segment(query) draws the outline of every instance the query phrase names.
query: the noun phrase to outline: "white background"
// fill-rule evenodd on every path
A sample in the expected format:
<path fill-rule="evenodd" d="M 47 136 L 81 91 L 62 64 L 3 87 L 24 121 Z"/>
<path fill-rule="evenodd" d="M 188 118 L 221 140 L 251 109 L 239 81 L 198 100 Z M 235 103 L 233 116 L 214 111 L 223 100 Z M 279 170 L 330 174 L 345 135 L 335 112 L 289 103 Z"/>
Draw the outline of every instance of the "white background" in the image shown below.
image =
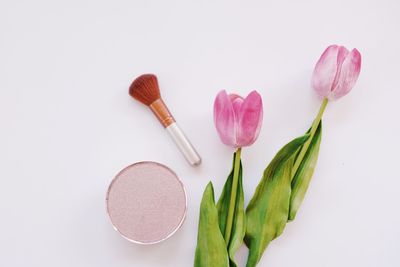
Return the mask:
<path fill-rule="evenodd" d="M 400 2 L 396 0 L 324 1 L 89 1 L 8 1 L 0 0 L 0 266 L 22 266 L 116 266 L 121 267 L 192 266 L 196 242 L 199 204 L 204 186 L 212 179 L 218 196 L 230 169 L 233 150 L 220 142 L 213 124 L 212 106 L 215 95 L 221 88 L 244 95 L 255 88 L 261 93 L 264 103 L 264 122 L 258 141 L 243 151 L 245 197 L 248 202 L 267 164 L 281 146 L 307 129 L 321 104 L 310 87 L 310 78 L 314 65 L 327 45 L 335 43 L 358 48 L 364 57 L 359 82 L 348 96 L 328 105 L 324 118 L 323 138 L 317 168 L 307 195 L 295 221 L 287 226 L 283 235 L 270 245 L 259 266 L 365 266 L 400 266 L 399 159 L 400 71 Z M 143 247 L 127 242 L 112 229 L 105 211 L 105 193 L 110 181 L 119 170 L 132 163 L 145 160 L 158 161 L 171 167 L 182 178 L 188 193 L 188 215 L 183 227 L 172 238 L 161 244 Z M 134 77 L 147 72 L 157 73 L 165 101 L 202 156 L 203 164 L 198 168 L 189 167 L 148 109 L 129 97 L 128 88 Z M 242 267 L 246 261 L 247 250 L 243 247 L 236 256 Z"/>

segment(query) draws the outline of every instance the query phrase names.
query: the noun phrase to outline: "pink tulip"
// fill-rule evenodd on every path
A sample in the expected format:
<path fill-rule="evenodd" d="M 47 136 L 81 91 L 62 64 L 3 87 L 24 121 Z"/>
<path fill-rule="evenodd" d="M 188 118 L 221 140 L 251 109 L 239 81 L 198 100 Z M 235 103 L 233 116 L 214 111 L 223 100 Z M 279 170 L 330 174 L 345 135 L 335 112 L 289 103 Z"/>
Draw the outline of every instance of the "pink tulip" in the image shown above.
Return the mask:
<path fill-rule="evenodd" d="M 350 53 L 344 46 L 330 45 L 321 56 L 315 67 L 312 79 L 312 85 L 318 96 L 323 99 L 326 98 L 329 100 L 335 100 L 349 93 L 355 84 L 359 75 L 361 66 L 361 55 L 357 49 L 353 49 Z"/>
<path fill-rule="evenodd" d="M 254 143 L 258 136 L 261 127 L 263 114 L 263 109 L 261 96 L 256 91 L 252 91 L 245 99 L 235 94 L 228 95 L 224 89 L 218 93 L 214 103 L 214 119 L 215 125 L 221 140 L 225 144 L 232 147 L 237 148 L 248 146 Z"/>

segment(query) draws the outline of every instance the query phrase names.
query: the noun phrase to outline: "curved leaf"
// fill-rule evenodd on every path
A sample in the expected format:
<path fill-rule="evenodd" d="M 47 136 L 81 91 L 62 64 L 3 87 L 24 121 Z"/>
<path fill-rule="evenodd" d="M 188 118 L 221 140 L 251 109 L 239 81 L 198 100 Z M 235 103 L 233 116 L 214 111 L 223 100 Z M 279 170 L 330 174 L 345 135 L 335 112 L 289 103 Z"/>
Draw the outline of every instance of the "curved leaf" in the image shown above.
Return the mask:
<path fill-rule="evenodd" d="M 321 140 L 322 128 L 322 122 L 320 122 L 316 131 L 311 141 L 307 151 L 303 159 L 300 164 L 298 169 L 292 180 L 292 191 L 291 195 L 290 204 L 289 221 L 294 220 L 298 210 L 304 198 L 305 194 L 307 190 L 313 174 L 317 162 Z"/>
<path fill-rule="evenodd" d="M 247 263 L 247 267 L 252 267 L 256 266 L 268 244 L 282 233 L 287 222 L 288 218 L 291 190 L 291 172 L 295 158 L 299 149 L 308 139 L 310 135 L 307 134 L 295 139 L 283 147 L 277 154 L 265 170 L 262 179 L 256 189 L 255 193 L 246 210 L 247 226 L 245 238 L 245 242 L 249 249 L 249 254 Z"/>
<path fill-rule="evenodd" d="M 242 165 L 240 161 L 240 163 L 237 192 L 236 195 L 235 207 L 232 231 L 230 240 L 228 246 L 228 252 L 230 260 L 230 266 L 235 267 L 237 266 L 234 260 L 234 256 L 236 252 L 242 244 L 245 233 L 245 222 L 244 199 L 244 195 L 242 181 Z M 230 198 L 232 189 L 232 185 L 235 162 L 235 157 L 236 153 L 234 153 L 232 170 L 231 171 L 224 186 L 223 190 L 217 204 L 217 206 L 219 217 L 219 224 L 221 231 L 221 233 L 225 233 L 226 224 L 230 202 Z"/>
<path fill-rule="evenodd" d="M 214 191 L 211 181 L 205 189 L 200 207 L 200 214 L 197 243 L 194 266 L 197 267 L 228 267 L 229 265 L 228 255 L 224 239 L 219 228 L 218 213 L 214 200 Z"/>

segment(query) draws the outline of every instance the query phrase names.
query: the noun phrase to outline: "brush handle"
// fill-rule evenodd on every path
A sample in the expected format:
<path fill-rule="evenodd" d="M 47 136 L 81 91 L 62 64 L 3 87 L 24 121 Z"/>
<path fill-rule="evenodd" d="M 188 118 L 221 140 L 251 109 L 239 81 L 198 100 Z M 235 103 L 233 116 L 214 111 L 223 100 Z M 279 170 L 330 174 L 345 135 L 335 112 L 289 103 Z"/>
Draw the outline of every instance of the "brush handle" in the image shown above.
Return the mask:
<path fill-rule="evenodd" d="M 201 164 L 201 158 L 185 135 L 176 122 L 170 124 L 166 129 L 188 162 L 193 166 L 197 166 Z"/>
<path fill-rule="evenodd" d="M 193 166 L 198 166 L 202 162 L 200 157 L 183 132 L 179 127 L 175 121 L 172 115 L 165 104 L 161 98 L 156 100 L 151 104 L 149 106 L 152 111 L 158 119 L 163 126 L 165 127 L 179 149 L 185 157 L 188 162 Z"/>

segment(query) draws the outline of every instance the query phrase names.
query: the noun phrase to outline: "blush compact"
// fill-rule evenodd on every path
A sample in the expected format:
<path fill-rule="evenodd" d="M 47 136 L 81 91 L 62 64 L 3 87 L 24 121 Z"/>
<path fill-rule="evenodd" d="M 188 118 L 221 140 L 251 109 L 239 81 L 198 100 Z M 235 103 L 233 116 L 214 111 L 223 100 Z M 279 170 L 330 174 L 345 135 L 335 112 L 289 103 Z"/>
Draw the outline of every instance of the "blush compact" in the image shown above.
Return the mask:
<path fill-rule="evenodd" d="M 126 239 L 132 242 L 140 244 L 155 244 L 167 239 L 173 235 L 180 227 L 183 223 L 186 215 L 187 203 L 187 198 L 185 189 L 183 184 L 175 173 L 169 168 L 159 163 L 146 161 L 133 164 L 120 171 L 112 181 L 108 189 L 106 199 L 106 208 L 112 224 L 117 231 Z"/>

